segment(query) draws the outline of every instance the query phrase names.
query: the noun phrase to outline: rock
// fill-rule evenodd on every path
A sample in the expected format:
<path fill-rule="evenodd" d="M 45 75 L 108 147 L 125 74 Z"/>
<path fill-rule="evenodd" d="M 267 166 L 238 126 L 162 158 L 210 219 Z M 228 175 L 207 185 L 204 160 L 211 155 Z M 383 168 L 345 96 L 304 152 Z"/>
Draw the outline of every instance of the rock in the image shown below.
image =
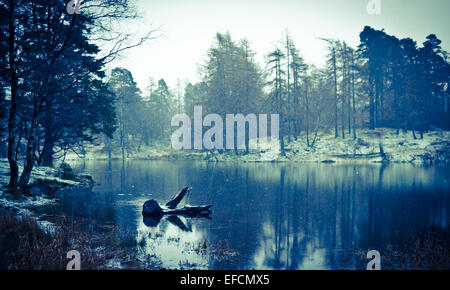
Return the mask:
<path fill-rule="evenodd" d="M 91 189 L 94 187 L 95 183 L 92 176 L 86 174 L 82 174 L 77 177 L 79 184 L 80 187 L 85 187 L 83 188 Z"/>
<path fill-rule="evenodd" d="M 155 200 L 149 200 L 144 203 L 142 214 L 145 216 L 159 216 L 163 215 L 163 210 Z"/>

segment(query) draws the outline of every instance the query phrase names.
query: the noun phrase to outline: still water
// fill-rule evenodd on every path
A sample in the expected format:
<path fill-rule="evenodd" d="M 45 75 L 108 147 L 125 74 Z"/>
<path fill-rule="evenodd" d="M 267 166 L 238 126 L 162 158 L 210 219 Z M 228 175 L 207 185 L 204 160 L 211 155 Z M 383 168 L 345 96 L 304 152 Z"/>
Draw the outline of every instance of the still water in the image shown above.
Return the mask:
<path fill-rule="evenodd" d="M 136 243 L 133 249 L 137 258 L 143 260 L 151 258 L 159 268 L 232 269 L 365 269 L 368 260 L 365 256 L 370 249 L 378 249 L 382 256 L 385 249 L 405 243 L 415 234 L 430 228 L 444 229 L 450 225 L 450 167 L 428 167 L 408 165 L 334 165 L 322 164 L 257 164 L 225 163 L 221 164 L 187 161 L 138 161 L 88 162 L 72 163 L 77 172 L 84 172 L 92 175 L 97 183 L 93 189 L 94 193 L 65 192 L 61 205 L 53 210 L 72 218 L 82 217 L 98 225 L 115 226 L 127 230 Z M 142 204 L 150 198 L 164 203 L 184 186 L 190 186 L 194 189 L 186 202 L 193 205 L 211 204 L 213 212 L 210 219 L 189 219 L 182 217 L 165 217 L 157 225 L 147 226 L 141 214 Z"/>

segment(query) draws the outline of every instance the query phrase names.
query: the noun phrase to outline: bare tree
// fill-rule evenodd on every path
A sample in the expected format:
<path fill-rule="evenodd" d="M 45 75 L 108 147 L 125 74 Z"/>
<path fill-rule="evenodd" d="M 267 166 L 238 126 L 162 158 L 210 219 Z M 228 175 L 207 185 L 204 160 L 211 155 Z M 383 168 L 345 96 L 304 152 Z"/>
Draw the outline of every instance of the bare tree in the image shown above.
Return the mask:
<path fill-rule="evenodd" d="M 320 38 L 321 40 L 326 41 L 329 45 L 328 49 L 330 53 L 328 62 L 331 63 L 332 72 L 334 84 L 334 118 L 335 134 L 335 138 L 338 138 L 339 134 L 338 127 L 338 94 L 337 73 L 337 60 L 336 41 L 331 39 L 328 39 Z"/>

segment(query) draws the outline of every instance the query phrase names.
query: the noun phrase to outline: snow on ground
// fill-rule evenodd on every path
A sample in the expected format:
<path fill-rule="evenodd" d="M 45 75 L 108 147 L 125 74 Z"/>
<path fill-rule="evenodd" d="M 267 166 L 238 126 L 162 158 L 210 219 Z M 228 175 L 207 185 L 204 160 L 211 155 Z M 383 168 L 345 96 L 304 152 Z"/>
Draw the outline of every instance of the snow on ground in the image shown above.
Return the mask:
<path fill-rule="evenodd" d="M 396 130 L 392 129 L 381 128 L 376 130 L 358 130 L 356 139 L 346 131 L 346 138 L 339 137 L 335 138 L 333 130 L 319 132 L 313 147 L 307 145 L 306 137 L 304 131 L 299 138 L 285 138 L 285 156 L 281 156 L 281 150 L 278 142 L 264 139 L 259 142 L 256 150 L 251 150 L 247 155 L 240 151 L 238 155 L 233 149 L 221 154 L 215 151 L 173 150 L 170 145 L 142 146 L 132 152 L 127 152 L 126 158 L 144 160 L 166 160 L 187 159 L 204 160 L 216 162 L 229 161 L 258 162 L 284 162 L 288 161 L 303 162 L 378 162 L 386 161 L 403 163 L 444 162 L 450 162 L 450 131 L 431 131 L 424 134 L 424 138 L 420 140 L 420 135 L 416 133 L 417 139 L 414 139 L 411 131 L 396 134 Z M 88 145 L 86 149 L 86 154 L 83 158 L 87 160 L 108 160 L 108 155 L 103 145 Z M 66 160 L 76 160 L 81 157 L 73 153 L 66 156 Z M 112 153 L 112 159 L 121 159 L 121 152 L 117 150 Z M 314 138 L 314 133 L 310 133 L 310 144 Z M 385 155 L 380 154 L 380 143 Z"/>
<path fill-rule="evenodd" d="M 54 224 L 39 217 L 34 216 L 32 209 L 38 207 L 54 204 L 59 202 L 57 198 L 53 198 L 43 195 L 22 196 L 15 198 L 4 191 L 5 187 L 9 181 L 9 164 L 7 160 L 0 158 L 0 210 L 5 209 L 14 211 L 17 215 L 21 216 L 25 215 L 35 217 L 38 224 L 46 233 L 53 233 L 56 228 Z M 57 182 L 64 185 L 73 186 L 78 185 L 81 183 L 62 179 L 58 177 L 58 170 L 56 169 L 44 167 L 35 167 L 30 178 L 30 184 L 31 184 L 37 181 L 48 181 Z M 19 173 L 23 168 L 19 166 Z"/>
<path fill-rule="evenodd" d="M 346 132 L 346 138 L 338 137 L 336 139 L 333 131 L 325 132 L 319 132 L 313 146 L 314 134 L 310 135 L 310 146 L 308 146 L 305 134 L 296 139 L 292 138 L 285 138 L 285 156 L 280 156 L 280 145 L 276 142 L 269 142 L 264 146 L 258 150 L 247 155 L 243 155 L 238 159 L 249 162 L 285 161 L 302 162 L 379 162 L 386 161 L 398 163 L 421 163 L 431 161 L 450 162 L 450 132 L 446 131 L 436 131 L 425 133 L 422 140 L 418 133 L 415 141 L 411 132 L 406 133 L 402 132 L 397 135 L 396 130 L 383 128 L 375 130 L 363 130 L 357 131 L 357 138 L 355 139 Z M 384 151 L 385 155 L 381 154 L 380 147 Z"/>
<path fill-rule="evenodd" d="M 25 209 L 27 208 L 47 205 L 57 203 L 57 199 L 52 199 L 40 196 L 27 197 L 23 197 L 17 200 L 9 199 L 2 195 L 0 195 L 0 205 L 7 208 L 13 208 L 19 210 L 19 212 L 24 211 L 21 213 L 30 213 Z"/>
<path fill-rule="evenodd" d="M 33 183 L 39 180 L 44 182 L 51 181 L 57 182 L 66 185 L 71 186 L 75 186 L 80 184 L 79 182 L 70 180 L 63 179 L 58 176 L 58 169 L 46 167 L 37 167 L 35 166 L 31 174 L 30 183 Z M 0 185 L 7 185 L 9 180 L 9 170 L 10 172 L 8 160 L 0 157 Z M 23 168 L 19 163 L 19 174 L 22 172 Z"/>
<path fill-rule="evenodd" d="M 380 162 L 386 159 L 391 162 L 423 162 L 430 158 L 435 156 L 437 151 L 442 151 L 449 150 L 450 131 L 434 132 L 425 133 L 423 140 L 420 139 L 414 140 L 411 132 L 406 133 L 402 132 L 398 135 L 394 129 L 379 129 L 377 130 L 363 130 L 357 131 L 357 139 L 347 135 L 345 139 L 340 138 L 335 138 L 333 132 L 326 134 L 322 132 L 318 134 L 315 146 L 311 148 L 306 145 L 306 141 L 304 137 L 292 142 L 287 147 L 287 158 L 298 161 L 320 161 L 331 160 L 336 162 L 347 161 L 363 161 Z M 385 157 L 381 156 L 380 151 L 380 145 L 386 155 Z"/>
<path fill-rule="evenodd" d="M 257 152 L 258 152 L 255 160 L 261 162 L 268 162 L 276 160 L 280 155 L 281 151 L 281 148 L 279 144 L 278 140 L 271 140 L 270 138 L 266 138 L 264 139 L 258 139 L 257 144 L 258 142 Z M 247 159 L 247 161 L 251 161 L 251 159 Z"/>
<path fill-rule="evenodd" d="M 39 195 L 28 196 L 22 195 L 17 199 L 11 198 L 10 195 L 5 193 L 5 188 L 9 181 L 9 164 L 7 159 L 0 159 L 0 207 L 8 208 L 16 210 L 20 214 L 25 214 L 29 215 L 31 214 L 28 208 L 37 207 L 56 203 L 57 199 Z M 32 172 L 30 183 L 31 184 L 37 181 L 42 181 L 46 182 L 50 181 L 57 182 L 64 185 L 72 186 L 79 185 L 79 182 L 69 180 L 65 180 L 58 177 L 58 170 L 56 169 L 44 167 L 35 167 Z M 19 165 L 19 172 L 21 172 L 23 168 Z"/>
<path fill-rule="evenodd" d="M 135 150 L 126 152 L 125 154 L 126 158 L 130 159 L 151 160 L 163 160 L 180 158 L 181 159 L 200 159 L 207 155 L 203 153 L 194 151 L 178 150 L 172 149 L 170 145 L 159 145 L 155 146 L 141 146 Z M 108 153 L 103 144 L 93 145 L 89 144 L 85 146 L 86 155 L 81 156 L 72 152 L 68 152 L 65 159 L 67 161 L 83 159 L 88 160 L 108 160 Z M 112 152 L 111 157 L 113 159 L 122 159 L 122 154 L 120 150 L 117 149 Z"/>

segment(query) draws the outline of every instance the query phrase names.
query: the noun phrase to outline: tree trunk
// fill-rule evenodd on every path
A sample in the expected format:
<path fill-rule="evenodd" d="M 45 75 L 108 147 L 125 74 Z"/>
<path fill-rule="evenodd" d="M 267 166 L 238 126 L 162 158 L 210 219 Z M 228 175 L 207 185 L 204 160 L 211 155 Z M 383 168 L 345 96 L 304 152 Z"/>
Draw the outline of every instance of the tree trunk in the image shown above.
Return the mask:
<path fill-rule="evenodd" d="M 185 196 L 187 194 L 193 189 L 189 187 L 187 187 L 182 190 L 173 198 L 168 202 L 166 203 L 166 207 L 170 209 L 175 209 Z"/>
<path fill-rule="evenodd" d="M 351 83 L 350 74 L 350 63 L 348 55 L 348 51 L 346 43 L 344 42 L 343 52 L 342 56 L 343 60 L 343 84 L 345 89 L 343 91 L 343 117 L 344 117 L 344 108 L 346 108 L 347 114 L 346 118 L 347 117 L 348 134 L 350 137 L 351 133 L 351 115 L 350 94 Z M 344 118 L 343 119 L 345 122 Z"/>
<path fill-rule="evenodd" d="M 400 121 L 399 102 L 398 82 L 398 80 L 394 80 L 394 109 L 395 117 L 394 117 L 396 129 L 396 135 L 399 135 L 400 129 Z"/>
<path fill-rule="evenodd" d="M 337 105 L 338 101 L 337 92 L 337 72 L 336 55 L 335 48 L 333 44 L 332 57 L 333 63 L 334 83 L 334 94 L 335 104 L 334 102 L 335 110 L 335 138 L 338 138 L 339 135 L 338 130 L 338 109 Z"/>
<path fill-rule="evenodd" d="M 15 70 L 15 44 L 14 9 L 15 9 L 14 5 L 15 1 L 14 0 L 10 0 L 9 5 L 9 37 L 8 41 L 9 55 L 9 71 L 11 83 L 10 85 L 11 89 L 11 104 L 9 112 L 8 125 L 8 160 L 10 167 L 10 176 L 9 187 L 14 188 L 18 188 L 18 176 L 19 170 L 16 159 L 14 154 L 16 143 L 16 139 L 15 134 L 17 127 L 16 121 L 17 109 L 18 79 Z"/>
<path fill-rule="evenodd" d="M 384 120 L 384 87 L 385 86 L 381 85 L 380 92 L 379 91 L 380 105 L 379 109 L 380 113 L 379 126 L 383 126 L 385 121 Z M 383 84 L 383 79 L 382 82 Z"/>
<path fill-rule="evenodd" d="M 320 114 L 318 114 L 316 125 L 314 136 L 314 138 L 311 144 L 312 149 L 314 147 L 317 140 L 318 133 L 320 125 Z"/>
<path fill-rule="evenodd" d="M 41 156 L 42 161 L 41 165 L 48 167 L 53 167 L 53 156 L 54 152 L 53 152 L 55 140 L 53 135 L 54 127 L 53 104 L 53 96 L 48 96 L 46 100 L 47 109 L 45 113 L 44 124 L 45 135 L 43 151 L 42 152 L 42 158 Z"/>
<path fill-rule="evenodd" d="M 342 138 L 345 139 L 345 121 L 346 123 L 345 116 L 345 92 L 344 92 L 341 99 L 342 103 L 341 121 L 342 123 Z"/>
<path fill-rule="evenodd" d="M 246 154 L 249 154 L 250 132 L 250 124 L 246 125 L 246 127 L 245 142 L 245 146 Z"/>
<path fill-rule="evenodd" d="M 345 88 L 346 75 L 345 71 L 346 69 L 346 65 L 344 61 L 343 70 L 342 90 L 341 103 L 341 113 L 342 139 L 345 139 L 345 129 L 346 117 L 345 113 L 346 103 L 346 86 Z"/>
<path fill-rule="evenodd" d="M 15 152 L 15 145 L 16 116 L 17 109 L 16 98 L 14 95 L 18 94 L 17 93 L 16 89 L 11 88 L 11 100 L 12 98 L 11 104 L 8 123 L 8 150 L 7 154 L 10 167 L 10 176 L 9 187 L 13 188 L 17 188 L 18 184 L 18 176 L 19 170 L 16 159 Z"/>
<path fill-rule="evenodd" d="M 104 140 L 105 145 L 108 155 L 108 160 L 111 160 L 112 150 L 112 139 L 105 135 L 104 134 L 104 138 L 107 138 L 105 139 Z"/>
<path fill-rule="evenodd" d="M 449 127 L 450 121 L 450 79 L 447 83 L 447 87 L 446 91 L 447 95 L 447 103 L 446 112 L 447 124 L 446 128 L 447 130 L 450 129 Z"/>
<path fill-rule="evenodd" d="M 282 87 L 281 68 L 281 59 L 279 59 L 278 62 L 278 79 L 279 77 L 278 84 L 279 88 L 277 91 L 278 100 L 278 104 L 279 108 L 278 108 L 280 116 L 280 130 L 279 128 L 280 139 L 281 155 L 283 156 L 287 155 L 285 153 L 284 134 L 284 120 L 282 112 Z"/>
<path fill-rule="evenodd" d="M 368 77 L 370 78 L 369 83 L 369 97 L 370 117 L 369 126 L 370 130 L 374 130 L 375 128 L 375 111 L 374 88 L 373 79 L 372 77 Z"/>
<path fill-rule="evenodd" d="M 123 96 L 121 96 L 120 107 L 120 123 L 119 128 L 120 132 L 120 144 L 122 156 L 122 160 L 125 160 L 125 142 L 124 137 L 125 139 L 124 126 L 124 119 L 123 100 Z"/>
<path fill-rule="evenodd" d="M 287 96 L 287 101 L 290 105 L 291 102 L 291 98 L 290 81 L 290 44 L 289 37 L 290 36 L 286 35 L 286 58 L 287 64 L 286 62 L 287 80 L 287 86 L 286 90 Z M 290 135 L 292 134 L 291 123 L 291 115 L 289 111 L 288 131 L 288 142 L 290 143 L 291 140 Z"/>
<path fill-rule="evenodd" d="M 43 150 L 42 153 L 42 161 L 41 165 L 47 167 L 53 167 L 53 154 L 54 154 L 53 150 L 54 146 L 54 142 L 52 134 L 46 132 L 46 133 Z"/>
<path fill-rule="evenodd" d="M 352 130 L 352 124 L 351 119 L 352 115 L 351 100 L 350 96 L 351 82 L 350 73 L 348 70 L 347 75 L 347 107 L 348 117 L 348 135 L 351 136 Z"/>
<path fill-rule="evenodd" d="M 19 180 L 19 188 L 24 188 L 28 185 L 31 175 L 35 160 L 35 157 L 33 153 L 36 145 L 35 131 L 36 129 L 36 119 L 37 118 L 33 117 L 32 125 L 30 129 L 30 130 L 26 152 L 26 156 L 25 163 L 22 173 Z"/>
<path fill-rule="evenodd" d="M 353 113 L 352 119 L 353 121 L 353 138 L 355 141 L 357 137 L 356 132 L 356 112 L 355 93 L 355 87 L 354 68 L 354 57 L 353 50 L 351 55 L 352 67 L 352 87 Z"/>
<path fill-rule="evenodd" d="M 305 94 L 305 98 L 306 116 L 306 129 L 307 145 L 309 148 L 310 144 L 309 131 L 310 129 L 309 116 L 310 118 L 309 105 L 308 86 L 308 81 L 309 80 L 305 79 L 305 90 L 306 88 Z"/>

